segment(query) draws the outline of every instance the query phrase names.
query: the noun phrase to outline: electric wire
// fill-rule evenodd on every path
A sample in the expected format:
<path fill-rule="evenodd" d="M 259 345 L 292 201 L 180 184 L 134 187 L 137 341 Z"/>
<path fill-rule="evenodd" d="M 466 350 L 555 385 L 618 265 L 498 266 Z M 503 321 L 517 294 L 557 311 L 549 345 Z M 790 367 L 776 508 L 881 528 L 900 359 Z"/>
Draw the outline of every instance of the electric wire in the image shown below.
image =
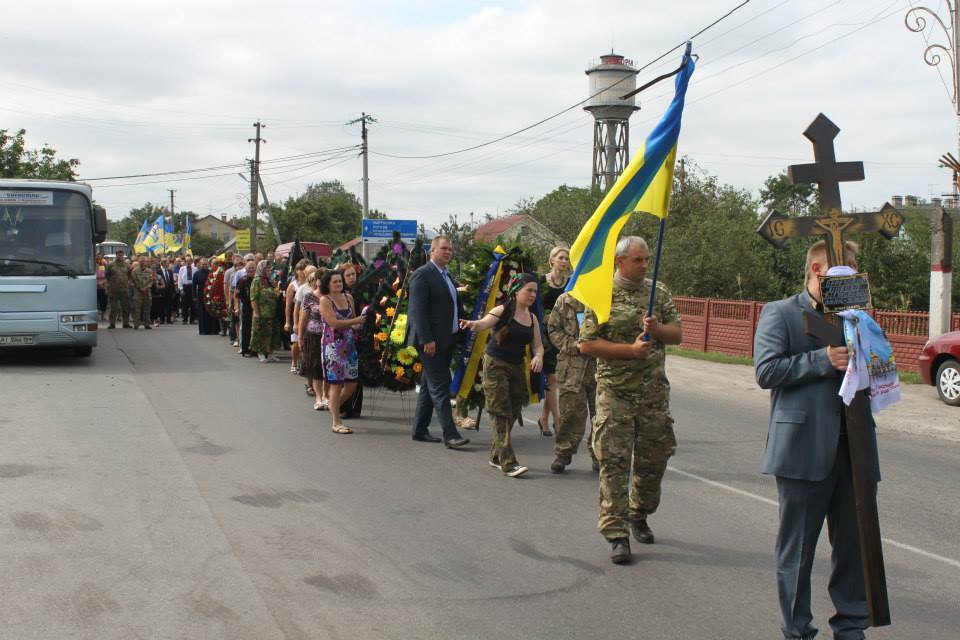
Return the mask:
<path fill-rule="evenodd" d="M 243 168 L 249 166 L 249 162 L 242 162 L 201 168 L 177 170 L 129 175 L 88 178 L 78 178 L 85 182 L 125 179 L 194 173 L 211 171 L 230 168 Z M 318 151 L 310 153 L 264 160 L 259 161 L 261 165 L 271 163 L 301 159 L 314 156 L 338 153 L 349 150 L 359 149 L 361 145 L 350 145 L 348 146 Z"/>

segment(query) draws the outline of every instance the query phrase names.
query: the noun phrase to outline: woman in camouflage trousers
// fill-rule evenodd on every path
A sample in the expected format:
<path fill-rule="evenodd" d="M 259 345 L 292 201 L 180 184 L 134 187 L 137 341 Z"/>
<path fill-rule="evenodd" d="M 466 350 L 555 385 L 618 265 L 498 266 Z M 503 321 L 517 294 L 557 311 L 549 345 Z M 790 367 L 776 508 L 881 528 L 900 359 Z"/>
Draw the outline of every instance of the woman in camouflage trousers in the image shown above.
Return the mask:
<path fill-rule="evenodd" d="M 491 310 L 484 318 L 474 321 L 460 320 L 460 328 L 479 332 L 494 327 L 494 335 L 487 345 L 483 362 L 483 383 L 486 410 L 491 416 L 493 423 L 490 464 L 511 477 L 519 477 L 528 471 L 527 467 L 519 465 L 511 445 L 511 428 L 520 417 L 523 406 L 529 402 L 530 395 L 528 377 L 525 368 L 525 358 L 528 346 L 533 347 L 529 370 L 539 374 L 543 365 L 543 347 L 539 318 L 530 310 L 537 300 L 538 280 L 534 274 L 514 274 L 510 281 L 507 301 Z"/>

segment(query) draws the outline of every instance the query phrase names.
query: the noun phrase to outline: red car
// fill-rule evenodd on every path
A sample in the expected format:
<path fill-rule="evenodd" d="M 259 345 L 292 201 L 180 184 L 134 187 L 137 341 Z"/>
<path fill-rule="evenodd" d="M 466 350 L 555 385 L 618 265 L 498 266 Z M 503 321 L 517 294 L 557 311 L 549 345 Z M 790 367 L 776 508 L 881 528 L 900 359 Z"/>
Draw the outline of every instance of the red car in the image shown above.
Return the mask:
<path fill-rule="evenodd" d="M 941 398 L 947 405 L 960 406 L 960 331 L 952 331 L 927 342 L 924 346 L 918 359 L 921 375 L 924 383 L 936 386 Z"/>

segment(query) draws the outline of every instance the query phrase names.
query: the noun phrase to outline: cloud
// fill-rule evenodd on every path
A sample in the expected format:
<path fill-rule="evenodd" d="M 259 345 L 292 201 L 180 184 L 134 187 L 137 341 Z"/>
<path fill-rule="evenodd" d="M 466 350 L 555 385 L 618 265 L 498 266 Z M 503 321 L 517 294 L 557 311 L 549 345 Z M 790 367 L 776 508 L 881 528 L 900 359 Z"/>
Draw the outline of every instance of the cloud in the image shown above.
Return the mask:
<path fill-rule="evenodd" d="M 0 102 L 1 126 L 27 129 L 30 143 L 48 142 L 66 156 L 82 159 L 81 176 L 94 177 L 238 163 L 252 155 L 253 120 L 266 122 L 264 159 L 359 143 L 359 128 L 344 125 L 364 111 L 380 119 L 370 130 L 371 151 L 399 155 L 431 155 L 480 143 L 542 119 L 587 97 L 587 64 L 612 47 L 642 65 L 727 10 L 707 0 L 668 4 L 618 1 L 596 5 L 580 2 L 415 2 L 334 3 L 170 2 L 160 7 L 133 2 L 17 3 L 8 9 L 7 22 L 21 28 L 4 31 L 3 46 L 18 53 L 0 74 L 5 90 Z M 901 3 L 818 0 L 814 3 L 754 2 L 695 41 L 701 59 L 690 89 L 680 148 L 722 181 L 752 191 L 792 161 L 812 161 L 812 149 L 801 131 L 822 110 L 842 128 L 837 144 L 838 158 L 867 162 L 867 182 L 842 187 L 847 205 L 878 206 L 895 192 L 925 195 L 947 188 L 949 176 L 935 167 L 937 156 L 956 147 L 955 116 L 937 74 L 922 62 L 923 38 L 903 28 Z M 506 142 L 446 158 L 411 160 L 371 156 L 371 207 L 440 223 L 449 213 L 498 213 L 525 197 L 540 196 L 562 183 L 589 185 L 592 119 L 578 107 L 542 126 Z M 147 201 L 165 201 L 167 188 L 177 188 L 178 206 L 201 212 L 240 211 L 247 185 L 233 174 L 216 178 L 94 190 L 114 218 Z M 335 178 L 359 193 L 360 160 L 264 176 L 271 200 L 280 201 L 304 190 L 309 182 Z M 642 110 L 632 118 L 632 149 L 636 150 L 668 102 L 673 89 L 666 82 L 641 95 Z M 678 51 L 640 74 L 645 80 L 678 64 Z"/>

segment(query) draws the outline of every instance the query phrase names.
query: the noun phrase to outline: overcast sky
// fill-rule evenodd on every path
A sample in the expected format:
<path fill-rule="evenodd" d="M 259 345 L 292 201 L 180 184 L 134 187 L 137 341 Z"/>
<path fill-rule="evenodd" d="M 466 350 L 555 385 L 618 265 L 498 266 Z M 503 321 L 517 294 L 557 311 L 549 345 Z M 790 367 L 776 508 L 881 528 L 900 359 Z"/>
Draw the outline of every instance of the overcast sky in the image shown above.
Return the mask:
<path fill-rule="evenodd" d="M 27 128 L 30 147 L 48 143 L 62 156 L 80 158 L 80 179 L 240 164 L 252 155 L 253 121 L 264 121 L 263 174 L 270 200 L 281 201 L 320 180 L 338 179 L 360 196 L 361 161 L 354 150 L 274 162 L 270 160 L 358 145 L 360 127 L 344 125 L 364 111 L 379 119 L 370 129 L 370 151 L 398 155 L 431 155 L 469 147 L 532 124 L 587 97 L 586 66 L 612 48 L 642 66 L 737 5 L 739 0 L 564 2 L 496 2 L 408 0 L 404 2 L 169 1 L 164 3 L 88 2 L 18 2 L 5 5 L 0 128 Z M 867 181 L 842 187 L 846 207 L 877 207 L 895 194 L 937 195 L 949 189 L 950 175 L 935 164 L 943 152 L 957 153 L 957 127 L 951 98 L 936 70 L 923 64 L 924 37 L 904 28 L 908 0 L 755 0 L 693 42 L 700 60 L 690 85 L 679 150 L 725 183 L 755 192 L 766 178 L 791 163 L 812 161 L 812 147 L 801 133 L 821 110 L 838 124 L 837 159 L 865 161 Z M 590 185 L 592 117 L 577 107 L 541 126 L 496 145 L 439 159 L 417 160 L 370 156 L 370 205 L 396 218 L 416 218 L 435 226 L 452 214 L 501 214 L 523 198 L 540 197 L 561 184 Z M 177 207 L 203 213 L 245 214 L 248 188 L 232 166 L 190 180 L 198 174 L 93 182 L 96 198 L 115 219 L 146 202 L 165 203 L 174 188 Z M 672 83 L 663 83 L 641 94 L 641 109 L 631 119 L 631 151 L 637 150 L 672 96 Z M 679 64 L 679 51 L 639 75 L 640 83 Z"/>

